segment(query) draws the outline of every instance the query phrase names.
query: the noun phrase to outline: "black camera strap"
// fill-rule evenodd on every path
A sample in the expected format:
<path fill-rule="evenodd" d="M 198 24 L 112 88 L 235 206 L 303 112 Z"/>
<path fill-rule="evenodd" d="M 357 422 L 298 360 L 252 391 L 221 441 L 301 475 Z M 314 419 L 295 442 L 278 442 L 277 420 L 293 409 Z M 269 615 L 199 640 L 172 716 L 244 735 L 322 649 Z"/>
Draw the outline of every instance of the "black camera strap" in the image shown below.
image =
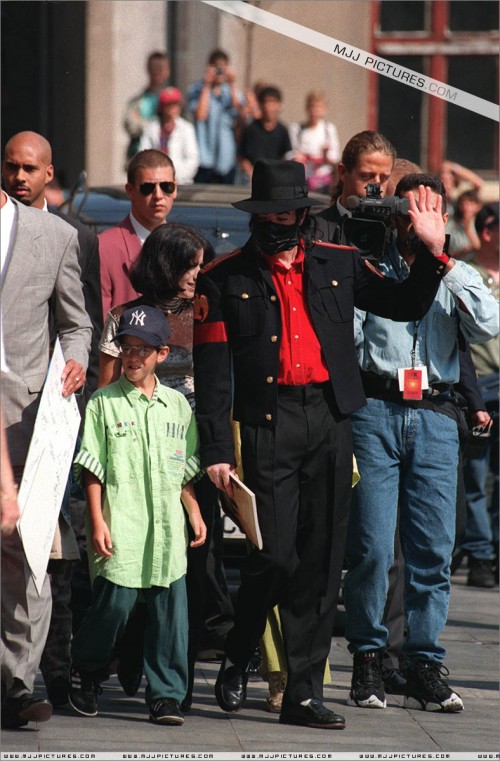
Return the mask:
<path fill-rule="evenodd" d="M 413 343 L 411 353 L 411 365 L 412 369 L 415 369 L 416 363 L 416 348 L 418 336 L 418 330 L 421 320 L 413 322 L 414 329 L 413 330 Z"/>

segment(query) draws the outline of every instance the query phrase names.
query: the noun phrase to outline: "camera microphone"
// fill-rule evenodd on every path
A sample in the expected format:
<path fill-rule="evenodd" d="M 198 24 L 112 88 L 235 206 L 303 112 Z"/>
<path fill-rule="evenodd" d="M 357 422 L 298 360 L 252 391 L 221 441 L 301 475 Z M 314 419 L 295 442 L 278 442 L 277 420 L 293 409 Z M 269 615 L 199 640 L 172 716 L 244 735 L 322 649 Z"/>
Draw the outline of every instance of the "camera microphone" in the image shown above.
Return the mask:
<path fill-rule="evenodd" d="M 350 195 L 346 200 L 346 204 L 345 205 L 346 209 L 351 210 L 353 210 L 357 208 L 360 204 L 362 200 L 359 196 Z"/>
<path fill-rule="evenodd" d="M 379 183 L 367 183 L 366 188 L 366 197 L 353 195 L 346 198 L 345 208 L 351 212 L 351 216 L 346 215 L 342 221 L 341 232 L 341 239 L 342 243 L 358 248 L 362 256 L 375 260 L 381 258 L 388 247 L 392 238 L 391 220 L 398 215 L 408 215 L 409 203 L 408 198 L 401 198 L 394 196 L 383 197 Z"/>

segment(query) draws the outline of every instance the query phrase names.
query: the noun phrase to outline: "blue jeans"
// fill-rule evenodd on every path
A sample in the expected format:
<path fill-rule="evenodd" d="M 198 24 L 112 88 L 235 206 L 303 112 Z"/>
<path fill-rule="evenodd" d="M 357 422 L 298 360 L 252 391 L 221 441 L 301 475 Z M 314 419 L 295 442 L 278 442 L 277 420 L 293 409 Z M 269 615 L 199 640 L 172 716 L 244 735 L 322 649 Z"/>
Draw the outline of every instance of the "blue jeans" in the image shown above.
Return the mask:
<path fill-rule="evenodd" d="M 489 409 L 487 404 L 488 409 L 494 420 L 489 440 L 479 457 L 466 459 L 464 470 L 464 476 L 467 504 L 467 522 L 465 532 L 460 547 L 473 557 L 479 559 L 494 559 L 498 546 L 499 473 L 499 425 L 498 410 Z M 492 483 L 490 499 L 488 499 L 488 479 L 490 475 Z"/>
<path fill-rule="evenodd" d="M 354 447 L 361 479 L 354 489 L 346 546 L 347 574 L 345 580 L 346 636 L 352 653 L 384 648 L 389 635 L 383 617 L 388 587 L 388 573 L 393 561 L 398 505 L 400 509 L 400 535 L 405 564 L 405 586 L 404 601 L 408 635 L 402 649 L 402 659 L 408 663 L 423 659 L 442 661 L 446 652 L 438 640 L 447 618 L 450 590 L 450 562 L 454 544 L 458 453 L 458 430 L 455 420 L 432 410 L 412 407 L 403 403 L 369 399 L 367 406 L 352 415 Z"/>

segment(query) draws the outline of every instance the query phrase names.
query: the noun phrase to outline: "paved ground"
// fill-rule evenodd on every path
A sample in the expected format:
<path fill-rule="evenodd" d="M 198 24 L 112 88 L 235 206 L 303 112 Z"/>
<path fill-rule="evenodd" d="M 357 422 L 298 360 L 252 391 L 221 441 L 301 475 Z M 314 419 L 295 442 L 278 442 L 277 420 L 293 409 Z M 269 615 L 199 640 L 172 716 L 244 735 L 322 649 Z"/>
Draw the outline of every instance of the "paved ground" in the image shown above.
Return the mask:
<path fill-rule="evenodd" d="M 236 714 L 225 714 L 218 709 L 213 696 L 213 687 L 218 670 L 217 663 L 198 663 L 193 707 L 183 727 L 159 727 L 148 722 L 142 689 L 137 698 L 130 699 L 123 694 L 116 679 L 109 681 L 100 700 L 100 714 L 94 719 L 79 718 L 67 711 L 60 711 L 47 723 L 15 731 L 4 731 L 1 738 L 3 751 L 164 751 L 223 751 L 228 752 L 259 751 L 360 752 L 375 751 L 441 752 L 496 752 L 500 749 L 499 710 L 498 590 L 483 590 L 465 586 L 465 569 L 461 569 L 454 578 L 449 620 L 442 639 L 448 650 L 447 664 L 451 673 L 451 684 L 462 694 L 466 710 L 456 715 L 435 714 L 402 709 L 402 699 L 389 697 L 387 710 L 366 710 L 345 706 L 351 671 L 351 660 L 342 636 L 333 637 L 330 655 L 333 683 L 325 689 L 325 703 L 347 717 L 347 728 L 342 731 L 324 731 L 279 725 L 277 716 L 266 713 L 264 707 L 267 685 L 259 680 L 249 684 L 249 699 L 243 711 Z"/>

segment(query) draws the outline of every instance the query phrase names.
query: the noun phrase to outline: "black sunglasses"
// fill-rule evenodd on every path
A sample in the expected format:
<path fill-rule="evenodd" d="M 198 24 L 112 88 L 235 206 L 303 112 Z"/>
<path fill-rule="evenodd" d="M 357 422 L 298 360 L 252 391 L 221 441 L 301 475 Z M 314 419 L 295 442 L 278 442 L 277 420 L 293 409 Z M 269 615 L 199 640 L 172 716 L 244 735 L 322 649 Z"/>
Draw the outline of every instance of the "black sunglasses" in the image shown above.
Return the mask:
<path fill-rule="evenodd" d="M 145 182 L 140 185 L 139 188 L 140 193 L 144 196 L 147 196 L 153 193 L 158 184 L 163 193 L 167 195 L 170 195 L 174 193 L 176 185 L 174 181 L 163 181 L 161 182 Z"/>

